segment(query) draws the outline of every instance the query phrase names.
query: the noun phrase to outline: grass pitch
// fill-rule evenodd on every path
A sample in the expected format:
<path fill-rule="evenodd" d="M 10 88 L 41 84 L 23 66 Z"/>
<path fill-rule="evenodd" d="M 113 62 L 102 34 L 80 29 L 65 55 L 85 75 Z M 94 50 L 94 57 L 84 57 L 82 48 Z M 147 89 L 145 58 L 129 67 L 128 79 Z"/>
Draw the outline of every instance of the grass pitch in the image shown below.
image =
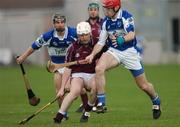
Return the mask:
<path fill-rule="evenodd" d="M 179 127 L 180 125 L 180 69 L 180 65 L 157 65 L 155 66 L 145 66 L 145 70 L 149 81 L 153 83 L 161 98 L 162 102 L 162 115 L 160 119 L 156 120 L 152 120 L 151 102 L 147 95 L 142 92 L 136 85 L 129 71 L 121 67 L 108 71 L 106 76 L 107 80 L 107 96 L 107 102 L 108 112 L 104 114 L 100 114 L 92 113 L 88 123 L 79 123 L 80 118 L 81 114 L 75 112 L 81 102 L 78 98 L 73 104 L 69 110 L 69 114 L 70 118 L 67 122 L 63 122 L 60 126 L 65 127 Z M 46 71 L 44 67 L 30 66 L 25 66 L 27 72 L 27 76 L 30 82 L 32 88 L 36 96 L 40 97 L 41 101 L 39 105 L 34 107 L 28 104 L 27 96 L 19 67 L 15 66 L 16 67 L 0 67 L 0 127 L 17 127 L 21 126 L 36 127 L 54 127 L 59 125 L 54 125 L 52 120 L 56 113 L 58 109 L 57 103 L 52 104 L 51 106 L 43 111 L 32 119 L 25 125 L 18 125 L 18 121 L 19 121 L 27 117 L 49 102 L 52 101 L 55 96 L 55 90 L 53 82 L 53 76 Z"/>

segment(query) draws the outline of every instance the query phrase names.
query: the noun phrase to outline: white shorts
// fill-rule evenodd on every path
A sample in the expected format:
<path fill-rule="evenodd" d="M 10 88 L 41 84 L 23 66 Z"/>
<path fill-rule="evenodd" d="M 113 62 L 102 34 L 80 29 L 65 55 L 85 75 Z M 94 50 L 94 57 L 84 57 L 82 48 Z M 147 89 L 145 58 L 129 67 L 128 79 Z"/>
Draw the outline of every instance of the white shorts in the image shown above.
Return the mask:
<path fill-rule="evenodd" d="M 64 69 L 66 68 L 61 68 L 57 70 L 60 74 L 63 74 L 64 73 Z"/>
<path fill-rule="evenodd" d="M 135 48 L 134 47 L 126 49 L 127 50 L 121 51 L 110 47 L 107 52 L 114 56 L 117 61 L 118 59 L 119 64 L 121 64 L 126 68 L 130 70 L 139 70 L 143 68 L 142 64 L 141 63 L 141 58 L 139 54 Z"/>
<path fill-rule="evenodd" d="M 74 73 L 73 72 L 72 77 L 75 77 L 82 78 L 85 84 L 85 85 L 89 86 L 90 82 L 90 81 L 95 74 L 96 73 Z"/>

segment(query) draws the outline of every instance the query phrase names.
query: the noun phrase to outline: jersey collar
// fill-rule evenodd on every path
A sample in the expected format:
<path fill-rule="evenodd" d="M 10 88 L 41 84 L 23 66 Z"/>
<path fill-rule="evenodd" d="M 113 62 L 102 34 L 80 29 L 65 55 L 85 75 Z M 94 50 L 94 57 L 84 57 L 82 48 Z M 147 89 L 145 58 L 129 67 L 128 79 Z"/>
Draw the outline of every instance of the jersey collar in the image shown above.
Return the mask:
<path fill-rule="evenodd" d="M 68 27 L 66 25 L 65 29 L 65 33 L 63 37 L 59 36 L 58 35 L 56 30 L 54 30 L 54 37 L 58 38 L 60 40 L 65 40 L 63 39 L 67 38 L 68 32 Z"/>
<path fill-rule="evenodd" d="M 117 15 L 115 19 L 113 19 L 107 18 L 113 21 L 117 21 L 115 20 L 123 18 L 122 17 L 122 10 L 120 8 L 119 11 L 118 10 Z"/>

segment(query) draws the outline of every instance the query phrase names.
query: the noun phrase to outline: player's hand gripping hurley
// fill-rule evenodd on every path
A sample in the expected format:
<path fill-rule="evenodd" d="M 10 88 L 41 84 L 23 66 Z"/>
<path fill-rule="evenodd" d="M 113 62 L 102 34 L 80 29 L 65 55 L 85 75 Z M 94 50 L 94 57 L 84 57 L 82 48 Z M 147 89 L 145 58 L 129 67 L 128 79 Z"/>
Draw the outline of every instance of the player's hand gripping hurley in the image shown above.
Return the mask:
<path fill-rule="evenodd" d="M 87 64 L 87 61 L 85 60 L 81 60 L 69 62 L 60 64 L 56 64 L 49 60 L 46 67 L 48 71 L 48 72 L 53 73 L 54 72 L 60 68 L 67 67 L 74 65 L 83 64 Z"/>

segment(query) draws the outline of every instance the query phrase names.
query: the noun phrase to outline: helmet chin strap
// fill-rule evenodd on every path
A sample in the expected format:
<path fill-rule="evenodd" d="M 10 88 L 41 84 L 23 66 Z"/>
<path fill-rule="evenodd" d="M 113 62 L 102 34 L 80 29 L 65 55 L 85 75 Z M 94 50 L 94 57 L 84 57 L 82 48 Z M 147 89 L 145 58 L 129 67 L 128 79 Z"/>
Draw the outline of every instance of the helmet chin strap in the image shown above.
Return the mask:
<path fill-rule="evenodd" d="M 111 17 L 115 17 L 118 12 L 120 9 L 120 8 L 116 11 L 114 6 L 113 11 L 115 12 L 113 16 Z"/>

